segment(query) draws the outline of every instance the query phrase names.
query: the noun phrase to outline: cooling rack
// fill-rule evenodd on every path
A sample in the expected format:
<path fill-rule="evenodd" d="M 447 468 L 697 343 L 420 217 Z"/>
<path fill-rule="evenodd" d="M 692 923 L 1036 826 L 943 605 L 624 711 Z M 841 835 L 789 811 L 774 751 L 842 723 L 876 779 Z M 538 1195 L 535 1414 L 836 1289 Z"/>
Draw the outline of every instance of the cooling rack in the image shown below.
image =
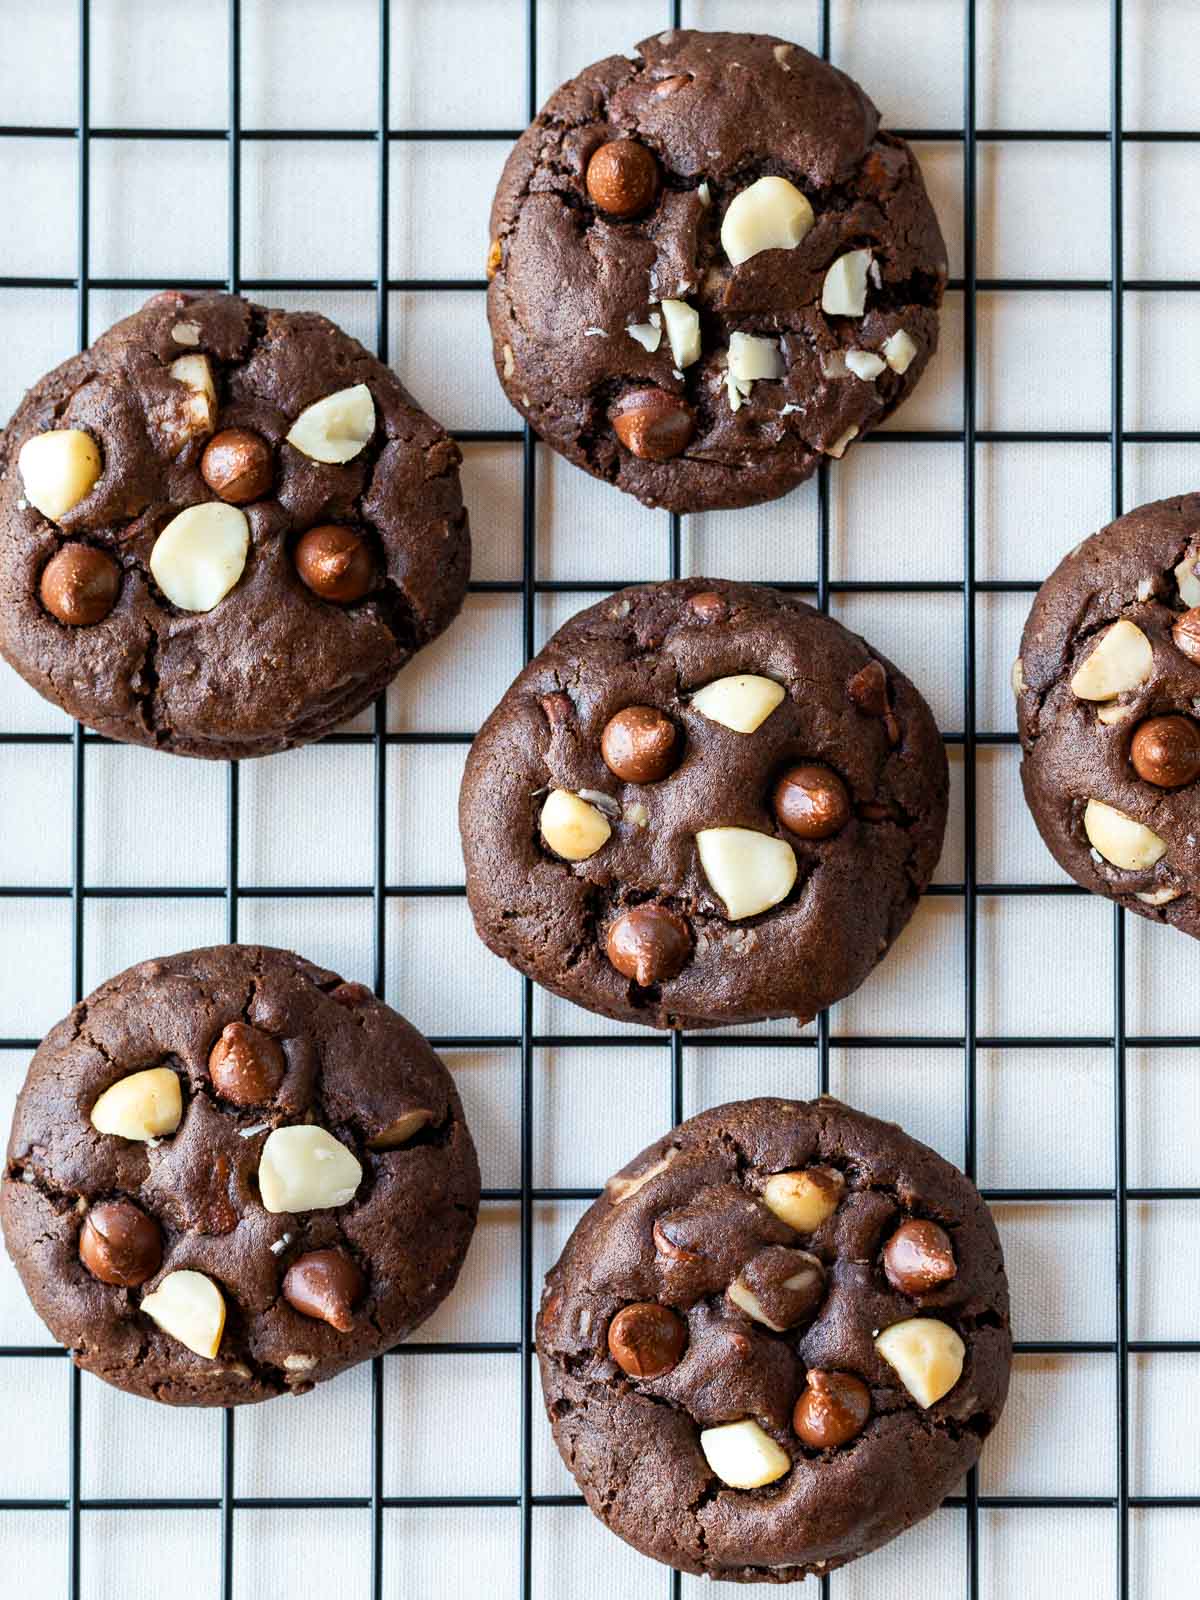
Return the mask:
<path fill-rule="evenodd" d="M 1168 146 L 1197 165 L 1195 124 L 1125 127 L 1129 47 L 1143 77 L 1155 11 L 1166 11 L 1187 60 L 1195 18 L 1173 0 L 900 0 L 805 0 L 776 5 L 648 3 L 621 7 L 619 49 L 659 26 L 767 26 L 855 69 L 840 41 L 874 20 L 906 69 L 911 28 L 961 33 L 961 116 L 949 125 L 901 128 L 925 159 L 950 151 L 962 237 L 944 334 L 956 425 L 921 425 L 920 397 L 851 459 L 771 512 L 772 561 L 757 562 L 753 515 L 693 521 L 588 497 L 525 428 L 450 425 L 463 444 L 479 548 L 473 602 L 424 673 L 473 671 L 472 629 L 504 616 L 520 631 L 513 661 L 487 678 L 485 709 L 554 623 L 622 582 L 699 571 L 767 578 L 858 624 L 930 603 L 958 610 L 946 739 L 955 775 L 953 837 L 921 917 L 875 980 L 878 1005 L 847 1003 L 795 1033 L 773 1026 L 667 1038 L 603 1023 L 506 976 L 501 1010 L 464 998 L 424 1014 L 409 908 L 432 902 L 464 923 L 461 866 L 444 826 L 423 849 L 405 845 L 406 813 L 428 770 L 444 811 L 474 728 L 448 711 L 444 725 L 392 696 L 320 748 L 351 753 L 368 869 L 327 883 L 313 865 L 287 881 L 262 870 L 258 836 L 285 786 L 304 809 L 329 803 L 321 769 L 284 756 L 277 787 L 231 762 L 208 785 L 200 866 L 121 875 L 97 829 L 114 804 L 108 759 L 136 757 L 20 698 L 0 729 L 6 792 L 17 809 L 53 795 L 68 823 L 63 847 L 5 863 L 0 893 L 31 954 L 11 958 L 0 1000 L 0 1084 L 9 1105 L 37 1034 L 18 1025 L 28 962 L 68 961 L 66 1005 L 121 963 L 92 953 L 92 913 L 119 907 L 128 961 L 199 941 L 170 935 L 194 907 L 209 937 L 305 944 L 290 918 L 352 915 L 365 930 L 354 971 L 426 1027 L 461 1081 L 485 1157 L 484 1222 L 459 1300 L 407 1344 L 308 1401 L 316 1431 L 229 1411 L 196 1423 L 129 1478 L 113 1462 L 158 1421 L 82 1376 L 18 1309 L 2 1322 L 29 1335 L 0 1347 L 0 1384 L 12 1415 L 34 1394 L 37 1469 L 0 1469 L 0 1538 L 30 1595 L 157 1594 L 155 1516 L 199 1595 L 320 1593 L 318 1544 L 335 1550 L 344 1593 L 404 1599 L 458 1593 L 561 1600 L 616 1582 L 627 1596 L 698 1594 L 699 1583 L 634 1558 L 594 1524 L 547 1446 L 534 1374 L 532 1324 L 541 1272 L 607 1172 L 674 1120 L 735 1093 L 836 1091 L 912 1125 L 979 1179 L 996 1211 L 1013 1269 L 1019 1341 L 1000 1470 L 983 1465 L 919 1532 L 819 1584 L 823 1596 L 880 1595 L 920 1576 L 940 1594 L 1157 1598 L 1191 1581 L 1200 1497 L 1194 1442 L 1178 1419 L 1200 1402 L 1200 1339 L 1163 1336 L 1142 1273 L 1195 1275 L 1198 1179 L 1186 1132 L 1200 1106 L 1185 1070 L 1195 1046 L 1195 955 L 1082 894 L 1041 854 L 1005 854 L 995 835 L 1016 823 L 1011 709 L 997 707 L 994 601 L 1007 644 L 1042 575 L 1073 540 L 1126 507 L 1131 447 L 1139 486 L 1162 483 L 1158 446 L 1172 459 L 1164 492 L 1183 488 L 1197 433 L 1174 425 L 1127 428 L 1130 311 L 1162 296 L 1186 320 L 1200 279 L 1126 275 L 1128 153 Z M 465 127 L 441 113 L 396 126 L 396 64 L 416 31 L 458 21 L 454 0 L 349 0 L 343 15 L 374 47 L 370 74 L 326 127 L 247 125 L 242 109 L 265 27 L 311 22 L 310 0 L 213 0 L 227 45 L 225 120 L 214 126 L 95 122 L 97 31 L 104 27 L 103 71 L 117 70 L 111 41 L 186 19 L 133 0 L 71 0 L 47 16 L 76 72 L 72 119 L 0 124 L 0 183 L 54 147 L 61 193 L 74 182 L 76 213 L 72 270 L 0 275 L 0 326 L 16 334 L 30 296 L 73 295 L 74 325 L 53 358 L 85 345 L 106 321 L 93 312 L 170 286 L 227 288 L 281 304 L 356 301 L 378 352 L 438 412 L 415 360 L 430 347 L 398 325 L 414 304 L 463 302 L 481 323 L 485 218 L 459 276 L 397 273 L 411 218 L 396 216 L 396 165 L 420 150 L 432 174 L 477 147 L 494 173 L 521 125 L 563 76 L 601 52 L 577 49 L 547 72 L 543 44 L 589 10 L 572 0 L 511 0 L 486 8 L 525 80 L 510 126 Z M 206 147 L 225 164 L 227 259 L 209 275 L 113 273 L 96 264 L 96 163 L 125 141 L 159 153 Z M 375 220 L 371 271 L 359 276 L 246 274 L 247 191 L 271 215 L 259 155 L 290 142 L 311 149 L 364 145 Z M 1004 296 L 1084 305 L 1104 347 L 1104 369 L 1092 362 L 1089 427 L 981 427 L 981 319 Z M 982 187 L 992 154 L 1021 146 L 1063 165 L 1084 147 L 1107 265 L 1094 275 L 990 276 L 980 272 Z M 870 577 L 844 550 L 887 511 L 871 461 L 934 448 L 957 528 L 939 567 L 920 557 L 902 577 Z M 1106 121 L 980 127 L 998 28 L 1044 43 L 1064 75 L 1105 81 Z M 406 1428 L 425 1391 L 482 1406 L 495 1377 L 509 1396 L 470 1488 L 428 1466 L 447 1439 L 445 1414 Z M 1017 513 L 1038 520 L 1042 457 L 1066 463 L 1069 511 L 1015 570 L 991 532 Z M 321 1492 L 317 1460 L 265 1494 L 255 1451 L 338 1451 L 348 1430 L 362 1436 L 354 1493 Z M 579 515 L 594 506 L 601 533 L 623 517 L 657 552 L 620 571 Z M 475 105 L 491 109 L 487 43 L 461 32 L 455 47 Z M 1033 947 L 993 921 L 996 907 L 1026 900 L 1052 908 Z M 1077 1284 L 1047 1306 L 1042 1270 L 1068 1277 L 1077 1251 L 1099 1304 L 1080 1315 Z M 499 1275 L 517 1291 L 504 1338 L 473 1313 Z M 486 556 L 486 534 L 502 520 L 520 521 L 514 571 Z M 595 1117 L 621 1125 L 585 1160 L 571 1155 L 574 1124 Z M 173 1493 L 176 1453 L 204 1457 L 207 1493 Z M 465 947 L 436 920 L 420 959 L 452 967 Z M 1034 991 L 1083 985 L 1072 1029 Z M 790 514 L 812 529 L 790 560 L 777 536 Z M 1027 447 L 1018 483 L 1004 481 L 1008 447 Z M 1045 1411 L 1062 1408 L 1066 1432 L 1046 1440 Z M 886 107 L 891 86 L 862 70 L 868 90 Z M 926 686 L 912 644 L 893 653 Z M 611 1084 L 634 1108 L 605 1114 Z"/>

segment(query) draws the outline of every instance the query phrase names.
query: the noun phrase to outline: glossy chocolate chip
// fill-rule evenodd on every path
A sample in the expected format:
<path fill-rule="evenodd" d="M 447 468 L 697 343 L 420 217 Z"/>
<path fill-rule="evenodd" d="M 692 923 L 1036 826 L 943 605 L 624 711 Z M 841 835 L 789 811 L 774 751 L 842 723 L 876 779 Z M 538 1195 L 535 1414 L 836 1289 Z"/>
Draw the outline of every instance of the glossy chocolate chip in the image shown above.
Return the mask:
<path fill-rule="evenodd" d="M 675 768 L 678 730 L 669 717 L 652 706 L 633 705 L 612 716 L 604 728 L 601 737 L 601 753 L 606 765 L 616 776 L 629 783 L 646 784 L 660 781 Z"/>
<path fill-rule="evenodd" d="M 374 564 L 369 549 L 361 536 L 352 529 L 341 525 L 327 524 L 309 530 L 300 538 L 295 551 L 295 564 L 300 578 L 313 593 L 324 599 L 341 604 L 349 604 L 362 598 L 370 589 L 373 579 Z"/>
<path fill-rule="evenodd" d="M 715 591 L 703 591 L 689 597 L 687 604 L 695 617 L 704 624 L 722 620 L 727 615 L 728 607 L 723 597 Z"/>
<path fill-rule="evenodd" d="M 913 1219 L 903 1223 L 890 1238 L 883 1252 L 884 1270 L 889 1282 L 900 1292 L 910 1296 L 922 1294 L 955 1276 L 957 1268 L 950 1239 L 944 1230 L 934 1222 L 922 1219 Z"/>
<path fill-rule="evenodd" d="M 682 918 L 666 908 L 653 904 L 645 904 L 625 912 L 610 925 L 606 938 L 606 954 L 616 970 L 642 987 L 649 987 L 677 976 L 687 962 L 692 946 L 690 930 Z"/>
<path fill-rule="evenodd" d="M 152 1277 L 161 1263 L 162 1252 L 161 1235 L 157 1224 L 128 1200 L 103 1201 L 89 1209 L 79 1235 L 79 1253 L 82 1263 L 94 1277 L 107 1284 L 133 1288 Z"/>
<path fill-rule="evenodd" d="M 813 840 L 825 839 L 840 831 L 849 819 L 851 810 L 848 792 L 841 778 L 828 767 L 812 764 L 792 766 L 781 774 L 774 787 L 772 798 L 773 808 L 780 823 L 798 837 Z"/>
<path fill-rule="evenodd" d="M 627 1375 L 644 1380 L 657 1377 L 676 1367 L 688 1340 L 686 1326 L 680 1317 L 667 1307 L 654 1302 L 629 1304 L 616 1314 L 609 1326 L 607 1343 L 610 1355 Z"/>
<path fill-rule="evenodd" d="M 206 446 L 200 464 L 201 474 L 209 488 L 228 504 L 242 505 L 261 498 L 270 492 L 273 480 L 273 469 L 270 447 L 260 436 L 245 428 L 230 428 L 217 433 Z"/>
<path fill-rule="evenodd" d="M 888 696 L 888 682 L 885 669 L 879 661 L 872 659 L 847 681 L 847 695 L 862 714 L 883 720 L 889 743 L 895 746 L 899 741 L 899 725 L 890 707 Z"/>
<path fill-rule="evenodd" d="M 289 1268 L 284 1278 L 282 1289 L 284 1299 L 302 1315 L 325 1322 L 339 1332 L 348 1333 L 354 1327 L 353 1305 L 362 1293 L 365 1281 L 361 1270 L 348 1256 L 336 1249 L 322 1249 L 302 1255 Z"/>
<path fill-rule="evenodd" d="M 586 170 L 586 185 L 589 196 L 597 207 L 610 215 L 622 218 L 635 215 L 650 205 L 657 191 L 659 177 L 657 160 L 647 147 L 632 139 L 617 139 L 601 145 L 591 157 Z"/>
<path fill-rule="evenodd" d="M 92 546 L 74 543 L 63 546 L 48 562 L 42 573 L 39 592 L 43 607 L 61 623 L 76 627 L 96 624 L 108 615 L 116 600 L 120 585 L 120 569 L 113 558 Z"/>
<path fill-rule="evenodd" d="M 1186 612 L 1175 624 L 1173 630 L 1173 641 L 1178 650 L 1193 662 L 1200 663 L 1200 607 L 1194 607 Z"/>
<path fill-rule="evenodd" d="M 223 1098 L 239 1106 L 262 1106 L 272 1101 L 284 1076 L 286 1064 L 281 1046 L 262 1030 L 241 1022 L 232 1022 L 224 1028 L 209 1056 L 209 1073 L 215 1089 Z"/>
<path fill-rule="evenodd" d="M 627 392 L 614 404 L 609 413 L 615 433 L 622 444 L 638 459 L 661 463 L 679 455 L 691 440 L 695 425 L 694 413 L 687 402 L 655 386 Z"/>
<path fill-rule="evenodd" d="M 836 1448 L 849 1442 L 860 1433 L 870 1414 L 870 1394 L 866 1385 L 856 1376 L 841 1372 L 809 1370 L 805 1389 L 794 1406 L 793 1428 L 798 1438 L 811 1448 L 821 1450 Z"/>
<path fill-rule="evenodd" d="M 1178 715 L 1166 715 L 1148 719 L 1138 727 L 1132 740 L 1130 758 L 1139 778 L 1158 787 L 1174 789 L 1192 783 L 1200 774 L 1200 726 L 1186 717 Z"/>

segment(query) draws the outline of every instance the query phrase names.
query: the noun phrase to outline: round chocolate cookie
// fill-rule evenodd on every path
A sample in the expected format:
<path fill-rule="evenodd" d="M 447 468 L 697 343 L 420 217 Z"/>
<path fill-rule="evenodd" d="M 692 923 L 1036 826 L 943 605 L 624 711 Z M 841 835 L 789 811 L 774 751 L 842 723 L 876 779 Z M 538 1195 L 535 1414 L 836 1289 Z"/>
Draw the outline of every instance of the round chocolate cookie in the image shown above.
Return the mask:
<path fill-rule="evenodd" d="M 231 1405 L 300 1391 L 392 1346 L 430 1315 L 454 1285 L 475 1225 L 481 1184 L 475 1151 L 451 1077 L 421 1035 L 369 991 L 284 951 L 225 945 L 143 963 L 106 982 L 49 1033 L 35 1054 L 17 1104 L 0 1201 L 5 1241 L 36 1310 L 80 1366 L 125 1391 L 176 1404 Z"/>
<path fill-rule="evenodd" d="M 784 493 L 891 413 L 915 384 L 934 350 L 947 268 L 946 249 L 915 158 L 905 142 L 879 131 L 879 113 L 855 82 L 809 52 L 771 36 L 674 30 L 643 41 L 632 58 L 616 55 L 594 64 L 557 91 L 515 146 L 502 175 L 492 209 L 488 307 L 498 374 L 509 398 L 545 441 L 572 461 L 652 505 L 683 512 L 756 504 Z"/>
<path fill-rule="evenodd" d="M 1027 621 L 1013 675 L 1023 756 L 1021 769 L 1025 795 L 1041 835 L 1058 863 L 1080 884 L 1142 915 L 1200 936 L 1200 494 L 1143 505 L 1080 544 L 1042 585 Z"/>
<path fill-rule="evenodd" d="M 783 1583 L 827 1571 L 875 1548 L 936 1508 L 976 1460 L 1005 1400 L 1011 1356 L 1007 1284 L 995 1224 L 973 1184 L 950 1164 L 899 1129 L 826 1098 L 808 1103 L 763 1098 L 724 1105 L 688 1120 L 624 1167 L 584 1216 L 547 1279 L 537 1329 L 545 1402 L 558 1448 L 596 1515 L 629 1544 L 678 1569 L 716 1579 Z"/>
<path fill-rule="evenodd" d="M 459 610 L 469 573 L 470 547 L 454 442 L 420 409 L 385 365 L 322 316 L 265 309 L 231 294 L 162 293 L 37 383 L 0 436 L 0 652 L 35 689 L 81 721 L 113 738 L 195 756 L 244 758 L 282 750 L 325 734 L 365 706 L 419 648 L 440 633 Z"/>
<path fill-rule="evenodd" d="M 947 815 L 947 764 L 932 713 L 909 681 L 858 637 L 808 605 L 770 589 L 699 578 L 630 588 L 580 613 L 557 633 L 519 676 L 478 734 L 468 759 L 459 803 L 468 895 L 478 932 L 490 948 L 552 991 L 605 1015 L 654 1026 L 696 1028 L 785 1016 L 808 1019 L 859 985 L 906 924 L 937 863 Z"/>

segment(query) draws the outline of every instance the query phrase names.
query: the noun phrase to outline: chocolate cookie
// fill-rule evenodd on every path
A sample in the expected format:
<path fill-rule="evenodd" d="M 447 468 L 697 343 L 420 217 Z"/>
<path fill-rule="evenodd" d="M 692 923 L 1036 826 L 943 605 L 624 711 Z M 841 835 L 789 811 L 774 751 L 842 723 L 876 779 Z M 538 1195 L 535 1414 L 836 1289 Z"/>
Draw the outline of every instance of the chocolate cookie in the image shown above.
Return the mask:
<path fill-rule="evenodd" d="M 754 504 L 783 494 L 891 413 L 915 384 L 935 348 L 947 268 L 946 249 L 914 155 L 904 141 L 880 132 L 878 110 L 851 79 L 801 48 L 770 36 L 673 30 L 641 42 L 633 58 L 610 56 L 559 89 L 517 143 L 504 169 L 492 208 L 488 307 L 498 373 L 509 398 L 545 441 L 574 462 L 652 505 L 684 512 Z"/>
<path fill-rule="evenodd" d="M 453 1287 L 474 1228 L 481 1185 L 475 1151 L 451 1077 L 419 1033 L 369 991 L 284 951 L 225 945 L 143 963 L 106 982 L 49 1033 L 35 1055 L 17 1103 L 0 1202 L 6 1244 L 39 1315 L 82 1367 L 125 1391 L 176 1404 L 231 1405 L 299 1391 L 393 1346 L 428 1316 Z"/>
<path fill-rule="evenodd" d="M 1022 778 L 1027 802 L 1051 854 L 1078 883 L 1142 915 L 1200 936 L 1200 494 L 1143 505 L 1080 544 L 1042 585 L 1028 619 L 1013 677 L 1023 753 Z"/>
<path fill-rule="evenodd" d="M 695 1028 L 792 1015 L 806 1020 L 860 984 L 909 919 L 940 853 L 947 808 L 947 761 L 931 712 L 907 678 L 836 621 L 771 589 L 699 578 L 628 589 L 582 612 L 556 634 L 513 684 L 478 735 L 468 759 L 459 803 L 468 895 L 478 932 L 491 949 L 553 991 L 602 1014 L 653 1026 Z"/>
<path fill-rule="evenodd" d="M 36 384 L 0 438 L 0 652 L 35 689 L 75 717 L 113 738 L 196 756 L 245 758 L 281 750 L 325 734 L 369 703 L 412 655 L 444 629 L 459 609 L 468 578 L 470 547 L 459 484 L 457 446 L 418 407 L 388 368 L 322 316 L 264 309 L 233 295 L 163 293 Z"/>
<path fill-rule="evenodd" d="M 683 1571 L 726 1580 L 784 1582 L 827 1571 L 873 1549 L 934 1510 L 974 1463 L 1004 1404 L 1011 1357 L 1007 1286 L 999 1241 L 989 1212 L 969 1179 L 896 1126 L 870 1118 L 827 1097 L 810 1103 L 761 1098 L 717 1107 L 687 1121 L 623 1168 L 584 1216 L 547 1279 L 537 1329 L 545 1402 L 560 1452 L 597 1516 L 634 1547 Z"/>

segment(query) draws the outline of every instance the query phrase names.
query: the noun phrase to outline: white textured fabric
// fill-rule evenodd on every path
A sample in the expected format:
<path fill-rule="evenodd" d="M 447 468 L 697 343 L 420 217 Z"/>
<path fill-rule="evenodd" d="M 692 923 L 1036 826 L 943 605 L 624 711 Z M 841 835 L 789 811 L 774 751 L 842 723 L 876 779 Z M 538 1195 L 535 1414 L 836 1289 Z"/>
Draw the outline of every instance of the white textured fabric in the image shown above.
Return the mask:
<path fill-rule="evenodd" d="M 1114 1184 L 1113 911 L 1095 899 L 983 895 L 978 902 L 976 1132 L 979 1181 L 994 1190 Z M 979 1592 L 984 1600 L 1117 1600 L 1113 1507 L 988 1506 L 987 1497 L 1115 1495 L 1117 1407 L 1113 1354 L 1021 1355 L 1009 1407 L 980 1469 Z M 389 355 L 405 382 L 451 429 L 512 430 L 517 423 L 493 376 L 481 295 L 488 205 L 507 142 L 392 141 L 388 272 L 399 279 L 466 279 L 463 290 L 391 294 Z M 347 1497 L 348 1507 L 236 1511 L 233 1594 L 270 1600 L 370 1592 L 371 1378 L 362 1369 L 308 1397 L 238 1414 L 233 1474 L 239 1497 Z M 964 1037 L 964 902 L 930 896 L 884 967 L 831 1015 L 832 1033 L 868 1041 L 830 1051 L 831 1089 L 964 1160 L 962 1047 L 873 1047 L 872 1036 Z M 521 1361 L 507 1352 L 390 1357 L 383 1382 L 383 1494 L 396 1497 L 520 1495 Z M 669 1054 L 539 991 L 536 1032 L 605 1035 L 611 1047 L 535 1052 L 530 1165 L 538 1188 L 594 1187 L 669 1122 Z M 90 275 L 108 278 L 224 277 L 229 261 L 226 142 L 95 139 L 91 146 Z M 372 280 L 377 270 L 377 149 L 372 142 L 251 141 L 242 146 L 242 276 Z M 1108 432 L 1110 296 L 1045 288 L 979 292 L 976 331 L 978 428 Z M 94 745 L 86 753 L 84 880 L 95 887 L 223 886 L 227 848 L 224 768 Z M 1111 265 L 1108 143 L 986 140 L 977 147 L 979 277 L 1108 280 Z M 856 449 L 829 475 L 832 579 L 963 580 L 961 443 L 883 440 Z M 323 746 L 241 767 L 239 871 L 246 886 L 371 885 L 374 787 L 371 748 Z M 228 112 L 225 0 L 91 0 L 91 122 L 98 127 L 224 128 Z M 525 6 L 518 0 L 392 0 L 390 102 L 394 128 L 516 129 L 526 121 Z M 376 0 L 242 0 L 242 125 L 252 129 L 370 128 L 376 124 Z M 977 0 L 978 127 L 1103 130 L 1109 119 L 1109 0 Z M 1034 581 L 1111 512 L 1108 446 L 1098 442 L 981 442 L 976 450 L 976 578 Z M 1019 1340 L 1112 1342 L 1116 1332 L 1112 1202 L 998 1203 Z M 892 126 L 946 133 L 963 126 L 964 0 L 831 0 L 833 59 L 863 81 Z M 521 984 L 474 939 L 463 898 L 391 898 L 386 922 L 387 998 L 430 1033 L 518 1037 Z M 222 1418 L 134 1401 L 83 1378 L 81 1488 L 84 1499 L 220 1498 Z M 519 1600 L 521 1519 L 516 1503 L 488 1508 L 396 1506 L 383 1514 L 383 1592 L 392 1600 Z M 613 584 L 668 574 L 668 520 L 537 450 L 536 577 Z M 520 596 L 476 594 L 452 631 L 400 677 L 387 702 L 391 730 L 473 732 L 522 662 Z M 84 1511 L 80 1557 L 85 1600 L 220 1593 L 219 1511 Z M 0 144 L 0 277 L 75 276 L 78 151 L 74 140 L 29 137 Z M 1133 141 L 1124 147 L 1124 274 L 1134 280 L 1193 277 L 1200 247 L 1200 145 Z M 72 751 L 64 743 L 1 746 L 0 884 L 62 888 L 71 880 Z M 1126 1178 L 1135 1187 L 1197 1186 L 1200 1082 L 1194 1051 L 1140 1043 L 1126 1054 Z M 1195 430 L 1200 295 L 1141 289 L 1125 297 L 1125 428 Z M 460 885 L 454 806 L 465 744 L 392 747 L 386 809 L 388 882 Z M 1140 1352 L 1129 1360 L 1129 1473 L 1134 1496 L 1200 1495 L 1195 1439 L 1200 1357 Z M 1138 1341 L 1193 1339 L 1200 1315 L 1197 1203 L 1165 1200 L 1129 1204 L 1129 1337 Z M 962 595 L 835 595 L 833 610 L 908 669 L 949 733 L 963 729 Z M 1124 0 L 1124 120 L 1127 130 L 1195 130 L 1200 37 L 1193 0 Z M 0 1361 L 0 1500 L 64 1498 L 68 1490 L 68 1365 L 60 1358 Z M 71 1003 L 71 908 L 67 898 L 10 898 L 0 925 L 0 1039 L 37 1038 Z M 684 521 L 683 570 L 766 580 L 814 579 L 818 498 L 811 484 L 770 507 Z M 13 126 L 77 124 L 76 0 L 4 6 L 0 122 Z M 532 1569 L 536 1600 L 666 1597 L 668 1578 L 571 1505 L 534 1508 Z M 504 1198 L 488 1203 L 458 1291 L 418 1336 L 424 1343 L 519 1339 L 520 1206 Z M 136 960 L 224 937 L 221 899 L 88 898 L 82 927 L 85 987 Z M 1063 884 L 1024 810 L 1012 746 L 982 746 L 976 759 L 976 870 L 980 883 Z M 359 980 L 373 973 L 373 903 L 362 892 L 335 899 L 241 901 L 241 936 L 295 947 Z M 832 1580 L 837 1600 L 965 1592 L 966 1513 L 955 1505 Z M 1125 1026 L 1139 1040 L 1196 1033 L 1196 945 L 1132 919 L 1125 938 Z M 587 62 L 666 25 L 668 6 L 646 0 L 538 0 L 537 98 Z M 450 1052 L 492 1190 L 520 1183 L 520 1052 L 510 1043 Z M 504 441 L 465 448 L 477 579 L 515 580 L 521 575 L 521 446 Z M 0 411 L 75 345 L 76 301 L 72 288 L 0 288 Z M 816 1091 L 815 1050 L 684 1045 L 684 1112 L 743 1094 Z M 1143 1506 L 1129 1516 L 1131 1600 L 1166 1600 L 1193 1589 L 1197 1510 Z M 976 713 L 981 732 L 1012 732 L 1008 671 L 1029 596 L 985 592 L 976 599 Z M 66 1594 L 67 1518 L 57 1510 L 0 1511 L 0 1544 L 27 1600 Z M 963 294 L 950 292 L 938 360 L 892 430 L 957 430 L 963 422 Z M 683 0 L 685 24 L 769 30 L 816 45 L 817 0 Z M 1200 446 L 1181 442 L 1125 446 L 1126 505 L 1200 483 Z M 943 137 L 918 146 L 958 276 L 963 272 L 963 142 Z M 0 732 L 64 735 L 70 721 L 0 671 Z M 372 344 L 376 302 L 369 288 L 260 296 L 322 309 Z M 49 1345 L 8 1263 L 0 1265 L 0 1345 Z M 534 1273 L 550 1265 L 583 1205 L 540 1201 L 533 1210 Z M 537 1496 L 574 1493 L 534 1397 L 532 1483 Z M 963 752 L 953 745 L 954 813 L 938 882 L 956 886 L 964 875 Z M 144 290 L 93 290 L 91 333 L 140 304 Z M 0 1119 L 6 1123 L 29 1052 L 0 1050 Z M 541 595 L 534 614 L 539 643 L 587 597 Z M 1091 1049 L 1036 1044 L 1066 1033 L 1098 1039 Z"/>

